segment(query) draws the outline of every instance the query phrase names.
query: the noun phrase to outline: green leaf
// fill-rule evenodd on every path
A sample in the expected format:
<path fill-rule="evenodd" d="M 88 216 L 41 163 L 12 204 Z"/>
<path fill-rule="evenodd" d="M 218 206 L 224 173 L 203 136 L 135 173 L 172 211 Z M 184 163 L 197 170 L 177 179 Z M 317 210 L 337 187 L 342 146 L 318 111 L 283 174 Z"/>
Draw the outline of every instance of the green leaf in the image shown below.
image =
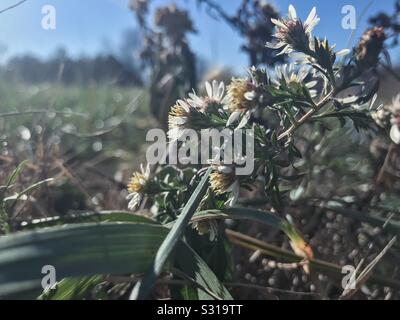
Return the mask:
<path fill-rule="evenodd" d="M 0 238 L 0 295 L 5 296 L 9 294 L 41 287 L 42 271 L 43 266 L 48 265 L 54 266 L 56 271 L 56 279 L 60 280 L 65 278 L 106 274 L 141 273 L 145 272 L 153 260 L 157 250 L 167 234 L 168 230 L 161 226 L 146 224 L 120 223 L 108 223 L 104 224 L 93 223 L 89 224 L 70 225 L 20 233 Z"/>
<path fill-rule="evenodd" d="M 197 253 L 186 243 L 180 242 L 176 251 L 176 264 L 180 270 L 181 270 L 188 276 L 194 280 L 203 287 L 207 289 L 223 300 L 233 300 L 233 299 L 226 287 L 221 283 L 214 273 Z M 198 287 L 197 292 L 199 300 L 205 300 L 216 299 Z"/>
<path fill-rule="evenodd" d="M 26 221 L 21 223 L 20 228 L 27 230 L 38 228 L 48 227 L 65 224 L 89 223 L 92 222 L 123 222 L 140 223 L 153 224 L 160 225 L 157 221 L 153 220 L 142 215 L 126 211 L 100 211 L 98 212 L 86 212 L 74 214 L 70 214 L 65 216 L 57 216 L 31 220 L 33 221 Z"/>
<path fill-rule="evenodd" d="M 25 160 L 17 166 L 17 167 L 12 173 L 9 177 L 7 181 L 6 188 L 8 188 L 8 187 L 16 182 L 16 180 L 20 174 L 24 169 L 26 166 L 28 161 Z"/>
<path fill-rule="evenodd" d="M 155 282 L 160 274 L 165 263 L 183 234 L 183 233 L 199 204 L 205 194 L 208 187 L 208 179 L 212 169 L 213 168 L 209 167 L 187 203 L 167 236 L 158 251 L 154 262 L 145 275 L 142 281 L 138 282 L 135 286 L 131 294 L 131 299 L 145 299 L 151 291 Z"/>

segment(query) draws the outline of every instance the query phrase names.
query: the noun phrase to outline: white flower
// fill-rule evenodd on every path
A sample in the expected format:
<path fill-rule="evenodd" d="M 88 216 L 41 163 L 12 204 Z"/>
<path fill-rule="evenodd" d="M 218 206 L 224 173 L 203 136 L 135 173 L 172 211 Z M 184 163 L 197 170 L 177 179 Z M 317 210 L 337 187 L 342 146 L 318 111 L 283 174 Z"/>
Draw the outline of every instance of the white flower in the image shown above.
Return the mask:
<path fill-rule="evenodd" d="M 212 86 L 209 82 L 205 82 L 206 90 L 209 98 L 219 102 L 221 102 L 224 97 L 225 90 L 225 86 L 223 82 L 222 81 L 219 83 L 215 80 L 213 80 L 212 82 Z"/>
<path fill-rule="evenodd" d="M 212 104 L 218 104 L 222 105 L 225 101 L 224 96 L 225 98 L 225 85 L 222 81 L 220 82 L 213 80 L 211 85 L 208 81 L 204 83 L 205 85 L 207 96 L 205 97 L 199 97 L 193 90 L 193 93 L 189 93 L 189 97 L 188 102 L 195 107 L 203 111 L 207 111 L 208 107 Z"/>
<path fill-rule="evenodd" d="M 278 40 L 273 43 L 267 43 L 267 47 L 275 49 L 279 49 L 283 48 L 278 55 L 295 51 L 301 51 L 309 49 L 312 41 L 312 32 L 316 25 L 319 23 L 320 19 L 316 14 L 316 7 L 313 8 L 304 23 L 298 18 L 295 8 L 291 4 L 289 7 L 288 19 L 270 19 L 277 26 L 277 31 L 274 36 Z"/>
<path fill-rule="evenodd" d="M 309 75 L 310 71 L 309 67 L 305 66 L 301 67 L 297 72 L 294 69 L 294 64 L 287 65 L 289 64 L 283 64 L 285 65 L 275 67 L 275 71 L 276 77 L 272 80 L 276 85 L 280 85 L 281 81 L 285 81 L 287 84 L 294 83 L 304 84 L 309 89 L 313 88 L 318 83 L 314 80 L 304 83 L 304 81 L 308 75 Z M 316 96 L 316 91 L 314 90 L 310 90 L 311 96 Z"/>
<path fill-rule="evenodd" d="M 141 172 L 136 172 L 134 173 L 128 186 L 128 193 L 127 200 L 130 200 L 128 206 L 129 210 L 135 210 L 139 207 L 144 196 L 145 189 L 150 177 L 150 167 L 148 163 L 145 170 L 142 164 L 141 167 Z"/>
<path fill-rule="evenodd" d="M 210 181 L 211 187 L 218 196 L 224 194 L 229 193 L 229 197 L 226 203 L 229 206 L 233 206 L 237 201 L 239 197 L 240 189 L 240 185 L 239 181 L 236 176 L 233 167 L 221 165 L 217 167 L 215 171 L 210 175 Z"/>
<path fill-rule="evenodd" d="M 194 101 L 189 99 L 187 100 L 178 100 L 176 104 L 172 107 L 169 113 L 168 120 L 168 125 L 169 129 L 168 134 L 169 139 L 176 140 L 182 137 L 187 131 L 187 129 L 200 129 L 207 126 L 209 124 L 206 116 L 203 111 L 198 108 Z"/>

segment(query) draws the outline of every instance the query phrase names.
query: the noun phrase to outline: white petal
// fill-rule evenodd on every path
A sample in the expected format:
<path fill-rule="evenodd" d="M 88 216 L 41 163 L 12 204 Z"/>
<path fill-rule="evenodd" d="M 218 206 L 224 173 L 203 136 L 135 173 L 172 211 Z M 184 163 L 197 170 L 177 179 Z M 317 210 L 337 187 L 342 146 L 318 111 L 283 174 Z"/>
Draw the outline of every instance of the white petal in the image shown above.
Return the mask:
<path fill-rule="evenodd" d="M 207 81 L 206 83 L 205 81 L 205 85 L 207 93 L 209 97 L 212 97 L 213 91 L 212 93 L 212 88 L 211 84 Z"/>
<path fill-rule="evenodd" d="M 293 5 L 289 5 L 289 18 L 293 20 L 297 19 L 297 14 L 295 9 Z"/>
<path fill-rule="evenodd" d="M 317 90 L 309 90 L 310 95 L 313 99 L 314 98 L 317 96 Z"/>
<path fill-rule="evenodd" d="M 142 195 L 138 193 L 132 193 L 132 198 L 128 205 L 128 207 L 129 209 L 134 211 L 138 208 L 140 204 L 142 199 Z"/>
<path fill-rule="evenodd" d="M 307 84 L 306 82 L 306 87 L 309 88 L 313 88 L 318 82 L 315 80 L 308 82 Z"/>
<path fill-rule="evenodd" d="M 287 26 L 281 21 L 277 19 L 272 18 L 271 21 L 272 23 L 281 28 L 287 29 Z"/>
<path fill-rule="evenodd" d="M 344 56 L 350 53 L 351 51 L 348 49 L 343 49 L 341 50 L 337 52 L 336 51 L 336 56 Z"/>
<path fill-rule="evenodd" d="M 369 108 L 369 110 L 372 110 L 374 105 L 376 101 L 378 96 L 376 92 L 371 100 Z"/>
<path fill-rule="evenodd" d="M 245 99 L 249 101 L 253 101 L 256 97 L 257 96 L 255 91 L 254 90 L 252 91 L 246 92 L 244 95 Z"/>
<path fill-rule="evenodd" d="M 400 131 L 398 125 L 393 125 L 391 128 L 390 133 L 390 137 L 395 144 L 400 144 Z"/>
<path fill-rule="evenodd" d="M 304 24 L 306 25 L 310 25 L 316 16 L 316 7 L 313 7 L 308 16 Z"/>
<path fill-rule="evenodd" d="M 220 100 L 223 98 L 225 90 L 225 87 L 224 82 L 221 81 L 218 88 L 218 92 L 217 99 Z"/>
<path fill-rule="evenodd" d="M 292 52 L 292 51 L 289 46 L 285 46 L 277 55 L 278 56 L 283 54 Z"/>
<path fill-rule="evenodd" d="M 232 173 L 232 168 L 228 166 L 219 166 L 218 168 L 218 172 L 226 174 L 228 174 Z"/>
<path fill-rule="evenodd" d="M 183 108 L 184 108 L 187 113 L 191 112 L 190 111 L 190 107 L 189 104 L 182 100 L 178 100 L 177 103 Z"/>
<path fill-rule="evenodd" d="M 285 44 L 282 42 L 276 42 L 270 43 L 272 42 L 267 42 L 266 45 L 267 48 L 274 49 L 278 49 L 284 46 Z"/>
<path fill-rule="evenodd" d="M 147 164 L 145 172 L 145 176 L 148 178 L 150 175 L 150 164 Z"/>
<path fill-rule="evenodd" d="M 356 102 L 359 98 L 356 96 L 349 96 L 347 97 L 342 99 L 338 99 L 341 103 L 346 104 L 350 104 Z"/>
<path fill-rule="evenodd" d="M 318 17 L 315 18 L 315 19 L 310 22 L 310 23 L 306 25 L 306 31 L 307 33 L 311 33 L 312 31 L 315 27 L 320 22 L 320 18 Z"/>
<path fill-rule="evenodd" d="M 238 120 L 242 112 L 238 111 L 236 111 L 232 113 L 229 118 L 226 125 L 227 127 L 230 126 L 230 125 Z"/>
<path fill-rule="evenodd" d="M 235 130 L 241 129 L 241 128 L 245 127 L 248 122 L 250 118 L 250 112 L 246 112 L 239 124 L 236 128 Z"/>
<path fill-rule="evenodd" d="M 218 82 L 215 80 L 213 80 L 212 83 L 212 98 L 216 98 L 216 95 L 218 91 Z"/>
<path fill-rule="evenodd" d="M 202 98 L 198 97 L 194 91 L 193 93 L 189 93 L 188 95 L 190 99 L 188 101 L 193 105 L 198 108 L 203 104 L 203 102 Z"/>

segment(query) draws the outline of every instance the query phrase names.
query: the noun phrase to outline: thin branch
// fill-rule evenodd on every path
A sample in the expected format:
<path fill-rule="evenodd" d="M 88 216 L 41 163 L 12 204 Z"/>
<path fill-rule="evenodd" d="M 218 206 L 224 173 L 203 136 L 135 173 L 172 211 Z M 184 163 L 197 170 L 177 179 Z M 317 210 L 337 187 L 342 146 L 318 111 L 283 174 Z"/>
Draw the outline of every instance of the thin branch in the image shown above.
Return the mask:
<path fill-rule="evenodd" d="M 23 0 L 19 1 L 19 2 L 4 9 L 0 10 L 0 14 L 1 14 L 5 12 L 15 8 L 23 4 L 24 3 L 28 1 L 26 0 Z"/>
<path fill-rule="evenodd" d="M 305 123 L 312 117 L 324 106 L 329 102 L 334 93 L 332 90 L 331 92 L 324 97 L 315 107 L 310 110 L 301 118 L 297 121 L 286 131 L 279 135 L 278 140 L 281 140 L 290 135 L 298 128 Z"/>
<path fill-rule="evenodd" d="M 370 264 L 365 267 L 365 268 L 355 280 L 355 288 L 353 289 L 349 287 L 346 287 L 343 292 L 340 298 L 342 300 L 351 298 L 356 292 L 360 290 L 360 289 L 371 276 L 373 270 L 376 266 L 382 259 L 389 249 L 393 246 L 397 239 L 397 237 L 394 237 L 377 256 Z M 351 282 L 350 281 L 349 285 L 354 283 Z"/>

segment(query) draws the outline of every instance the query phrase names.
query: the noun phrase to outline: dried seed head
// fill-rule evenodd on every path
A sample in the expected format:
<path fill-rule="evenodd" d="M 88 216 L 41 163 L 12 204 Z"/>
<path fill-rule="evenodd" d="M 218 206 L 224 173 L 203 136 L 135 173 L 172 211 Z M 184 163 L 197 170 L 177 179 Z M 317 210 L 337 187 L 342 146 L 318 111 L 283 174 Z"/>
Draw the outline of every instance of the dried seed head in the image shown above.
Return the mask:
<path fill-rule="evenodd" d="M 174 39 L 177 40 L 183 39 L 187 32 L 195 32 L 192 21 L 189 16 L 187 11 L 178 9 L 175 5 L 171 5 L 157 9 L 155 16 L 155 24 L 160 27 L 165 29 L 166 33 Z"/>
<path fill-rule="evenodd" d="M 386 36 L 383 27 L 375 27 L 368 30 L 363 34 L 359 43 L 356 49 L 356 58 L 359 65 L 364 68 L 369 68 L 373 67 L 377 64 L 379 60 L 379 56 L 383 49 L 385 39 L 386 41 Z"/>

